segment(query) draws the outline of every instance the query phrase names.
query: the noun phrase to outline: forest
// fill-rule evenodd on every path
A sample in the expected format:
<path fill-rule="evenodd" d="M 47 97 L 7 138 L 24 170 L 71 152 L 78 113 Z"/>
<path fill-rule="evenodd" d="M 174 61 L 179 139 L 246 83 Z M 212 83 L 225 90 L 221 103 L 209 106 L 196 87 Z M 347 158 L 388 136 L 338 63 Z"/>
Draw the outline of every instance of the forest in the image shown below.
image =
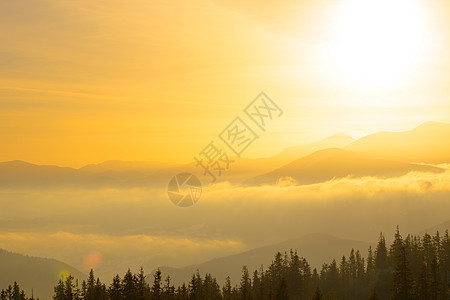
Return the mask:
<path fill-rule="evenodd" d="M 117 274 L 108 285 L 95 276 L 92 269 L 87 279 L 80 282 L 71 276 L 59 280 L 54 288 L 53 300 L 269 300 L 348 300 L 370 300 L 381 299 L 404 300 L 449 300 L 450 243 L 448 229 L 443 236 L 438 231 L 433 235 L 427 234 L 402 237 L 397 227 L 393 242 L 388 246 L 384 235 L 380 234 L 375 250 L 369 247 L 366 257 L 351 248 L 348 256 L 323 264 L 320 269 L 312 268 L 306 259 L 300 256 L 296 250 L 292 250 L 288 253 L 276 253 L 272 262 L 267 268 L 261 266 L 259 270 L 249 270 L 246 266 L 242 266 L 242 274 L 238 284 L 233 285 L 229 276 L 221 286 L 211 274 L 201 275 L 199 270 L 189 278 L 180 286 L 174 287 L 169 276 L 164 277 L 158 268 L 148 281 L 142 267 L 136 275 L 129 270 L 121 277 Z M 28 298 L 17 282 L 0 291 L 0 300 L 34 300 L 33 295 Z"/>

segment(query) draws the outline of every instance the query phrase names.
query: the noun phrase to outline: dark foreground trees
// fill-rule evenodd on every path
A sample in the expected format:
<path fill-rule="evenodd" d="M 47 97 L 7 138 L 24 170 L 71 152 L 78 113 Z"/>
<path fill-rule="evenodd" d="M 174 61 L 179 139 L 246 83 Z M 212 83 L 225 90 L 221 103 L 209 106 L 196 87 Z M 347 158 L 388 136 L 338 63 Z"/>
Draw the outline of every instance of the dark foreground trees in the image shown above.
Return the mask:
<path fill-rule="evenodd" d="M 55 287 L 54 299 L 59 300 L 211 300 L 308 300 L 316 299 L 333 300 L 374 300 L 381 299 L 404 300 L 449 300 L 450 244 L 448 230 L 442 237 L 438 232 L 434 235 L 412 236 L 402 237 L 397 229 L 393 243 L 388 246 L 382 233 L 375 249 L 369 248 L 367 258 L 363 257 L 359 251 L 352 250 L 338 261 L 333 260 L 329 263 L 324 263 L 320 269 L 312 269 L 306 259 L 299 256 L 297 252 L 292 250 L 288 253 L 277 253 L 272 262 L 266 269 L 262 267 L 252 272 L 244 265 L 241 278 L 226 278 L 222 288 L 211 274 L 202 275 L 198 271 L 182 285 L 175 287 L 169 276 L 164 277 L 158 269 L 151 278 L 147 279 L 142 268 L 136 275 L 129 270 L 123 277 L 116 275 L 108 286 L 101 282 L 91 271 L 86 281 L 82 281 L 81 285 L 70 276 L 58 283 Z M 16 284 L 1 291 L 0 300 L 29 300 Z"/>
<path fill-rule="evenodd" d="M 15 281 L 13 285 L 9 285 L 6 289 L 2 289 L 0 292 L 0 300 L 34 300 L 33 297 L 29 298 L 27 298 L 24 291 L 20 289 L 19 284 Z"/>

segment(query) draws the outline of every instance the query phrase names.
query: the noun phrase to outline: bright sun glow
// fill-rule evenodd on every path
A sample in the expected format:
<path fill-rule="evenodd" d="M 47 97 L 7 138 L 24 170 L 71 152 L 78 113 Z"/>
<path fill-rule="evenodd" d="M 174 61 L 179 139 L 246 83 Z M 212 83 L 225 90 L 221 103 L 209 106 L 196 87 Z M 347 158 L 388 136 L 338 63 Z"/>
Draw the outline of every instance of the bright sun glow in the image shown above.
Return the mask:
<path fill-rule="evenodd" d="M 338 10 L 334 25 L 334 39 L 330 49 L 331 62 L 340 78 L 361 86 L 365 84 L 374 85 L 385 85 L 399 83 L 412 69 L 418 65 L 423 55 L 423 49 L 426 44 L 427 35 L 425 15 L 421 7 L 413 0 L 348 0 Z"/>

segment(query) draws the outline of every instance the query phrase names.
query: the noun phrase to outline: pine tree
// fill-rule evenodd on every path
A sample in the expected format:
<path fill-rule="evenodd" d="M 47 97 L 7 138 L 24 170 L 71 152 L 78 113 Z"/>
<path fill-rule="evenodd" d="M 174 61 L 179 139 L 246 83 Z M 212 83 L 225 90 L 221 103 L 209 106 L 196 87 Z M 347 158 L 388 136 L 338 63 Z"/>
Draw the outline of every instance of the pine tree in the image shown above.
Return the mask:
<path fill-rule="evenodd" d="M 334 258 L 329 266 L 327 265 L 326 273 L 322 279 L 321 277 L 321 285 L 328 296 L 332 297 L 336 297 L 337 294 L 340 290 L 340 276 L 336 261 Z"/>
<path fill-rule="evenodd" d="M 7 300 L 8 298 L 7 299 L 7 294 L 5 290 L 3 288 L 0 293 L 0 300 Z"/>
<path fill-rule="evenodd" d="M 375 278 L 378 278 L 375 282 L 374 287 L 377 291 L 378 294 L 381 299 L 388 299 L 391 293 L 390 292 L 392 288 L 392 270 L 389 264 L 388 252 L 387 249 L 384 235 L 381 232 L 379 239 L 376 249 L 375 254 Z"/>
<path fill-rule="evenodd" d="M 408 259 L 406 253 L 405 245 L 401 245 L 399 251 L 395 260 L 396 265 L 393 277 L 392 300 L 409 300 L 413 299 L 414 294 L 413 292 L 414 288 L 414 284 L 411 271 L 409 265 Z"/>
<path fill-rule="evenodd" d="M 173 285 L 171 285 L 171 280 L 170 276 L 167 276 L 165 280 L 165 283 L 162 290 L 163 298 L 165 300 L 174 300 L 175 296 L 175 289 Z"/>
<path fill-rule="evenodd" d="M 386 243 L 383 234 L 380 234 L 379 240 L 375 253 L 375 267 L 377 271 L 382 271 L 387 269 L 388 267 L 388 261 Z"/>
<path fill-rule="evenodd" d="M 56 300 L 65 300 L 65 293 L 64 295 L 65 289 L 65 285 L 63 280 L 61 278 L 58 282 L 57 286 L 54 289 L 55 295 L 54 293 L 53 299 Z"/>
<path fill-rule="evenodd" d="M 414 278 L 418 278 L 420 275 L 421 270 L 423 262 L 423 256 L 420 238 L 416 236 L 411 236 L 409 234 L 405 240 L 405 244 L 407 252 L 408 257 L 410 261 L 410 265 Z"/>
<path fill-rule="evenodd" d="M 197 270 L 195 274 L 192 275 L 192 277 L 191 281 L 189 285 L 189 296 L 191 300 L 201 300 L 203 295 L 203 286 L 201 276 L 199 270 Z"/>
<path fill-rule="evenodd" d="M 428 300 L 432 299 L 430 297 L 429 282 L 427 266 L 426 265 L 423 261 L 421 271 L 417 282 L 416 291 L 417 299 L 420 300 Z"/>
<path fill-rule="evenodd" d="M 130 270 L 131 269 L 128 269 L 124 276 L 123 280 L 122 281 L 122 290 L 123 298 L 126 300 L 136 300 L 137 296 L 136 278 L 135 277 Z"/>
<path fill-rule="evenodd" d="M 214 278 L 211 274 L 207 273 L 204 280 L 203 281 L 202 295 L 202 299 L 222 299 L 222 295 L 220 289 L 220 287 L 217 282 L 216 278 Z"/>
<path fill-rule="evenodd" d="M 262 295 L 261 294 L 261 279 L 257 270 L 256 269 L 253 273 L 252 283 L 253 281 L 252 287 L 252 291 L 253 299 L 257 300 L 261 300 Z"/>
<path fill-rule="evenodd" d="M 162 280 L 160 268 L 159 270 L 158 268 L 154 275 L 154 280 L 153 285 L 151 289 L 151 299 L 154 300 L 162 300 L 162 289 L 161 282 Z"/>
<path fill-rule="evenodd" d="M 145 279 L 146 278 L 143 267 L 141 265 L 139 272 L 135 277 L 136 293 L 136 299 L 139 300 L 146 300 L 150 299 L 150 288 Z"/>
<path fill-rule="evenodd" d="M 97 278 L 95 285 L 95 299 L 100 300 L 107 300 L 107 296 L 106 287 L 103 283 L 102 284 L 99 278 Z"/>
<path fill-rule="evenodd" d="M 399 226 L 397 226 L 396 231 L 394 236 L 394 240 L 390 247 L 389 252 L 389 257 L 391 261 L 391 265 L 394 266 L 395 266 L 395 259 L 400 255 L 401 249 L 404 245 L 403 239 L 400 233 Z"/>
<path fill-rule="evenodd" d="M 373 277 L 375 272 L 375 262 L 373 254 L 372 248 L 373 247 L 369 246 L 368 253 L 367 261 L 367 265 L 366 270 L 368 280 L 372 280 Z"/>
<path fill-rule="evenodd" d="M 343 256 L 339 265 L 339 294 L 345 299 L 351 298 L 350 297 L 349 288 L 348 288 L 350 277 L 351 279 L 349 272 L 349 266 L 347 260 L 345 256 Z"/>
<path fill-rule="evenodd" d="M 95 285 L 95 278 L 93 270 L 91 269 L 89 274 L 87 282 L 85 286 L 85 290 L 84 295 L 85 293 L 84 300 L 97 300 L 96 296 Z"/>
<path fill-rule="evenodd" d="M 85 280 L 82 281 L 81 290 L 81 299 L 86 300 L 87 298 L 87 284 Z"/>
<path fill-rule="evenodd" d="M 440 292 L 441 288 L 441 281 L 439 267 L 436 256 L 434 256 L 431 261 L 430 270 L 430 291 L 431 299 L 439 299 Z"/>
<path fill-rule="evenodd" d="M 13 293 L 12 295 L 12 287 L 10 284 L 7 289 L 5 291 L 5 295 L 6 299 L 10 300 L 11 298 L 12 300 L 13 295 L 12 297 Z"/>
<path fill-rule="evenodd" d="M 290 257 L 286 280 L 288 296 L 292 299 L 299 299 L 301 294 L 301 284 L 302 280 L 301 267 L 301 261 L 296 251 L 294 252 L 291 248 L 290 253 Z"/>
<path fill-rule="evenodd" d="M 239 288 L 240 295 L 240 299 L 243 300 L 248 300 L 252 299 L 251 290 L 252 292 L 251 281 L 248 269 L 246 266 L 243 266 L 242 271 L 242 275 Z"/>
<path fill-rule="evenodd" d="M 431 266 L 431 262 L 436 253 L 435 250 L 433 241 L 431 236 L 427 233 L 426 232 L 422 238 L 422 254 L 424 258 L 427 265 L 427 266 Z"/>
<path fill-rule="evenodd" d="M 313 297 L 312 300 L 324 300 L 323 296 L 319 288 L 317 287 Z"/>
<path fill-rule="evenodd" d="M 276 291 L 275 298 L 277 300 L 286 300 L 289 298 L 287 292 L 286 280 L 283 276 L 279 282 L 279 285 Z"/>
<path fill-rule="evenodd" d="M 232 291 L 231 280 L 229 276 L 226 277 L 225 285 L 223 287 L 223 296 L 224 300 L 232 300 Z"/>
<path fill-rule="evenodd" d="M 123 300 L 122 287 L 121 279 L 120 278 L 118 274 L 113 278 L 113 280 L 111 284 L 108 289 L 108 295 L 110 300 Z"/>
<path fill-rule="evenodd" d="M 316 268 L 314 268 L 313 271 L 311 279 L 313 286 L 318 287 L 320 286 L 320 277 L 318 273 Z"/>
<path fill-rule="evenodd" d="M 74 300 L 75 296 L 75 284 L 73 283 L 73 279 L 74 279 L 72 275 L 69 275 L 66 279 L 66 280 L 64 284 L 64 298 L 67 300 Z"/>
<path fill-rule="evenodd" d="M 79 283 L 78 279 L 76 279 L 75 283 L 74 294 L 74 298 L 72 299 L 77 300 L 82 300 L 81 291 L 79 287 Z"/>
<path fill-rule="evenodd" d="M 180 286 L 177 295 L 178 293 L 178 300 L 187 300 L 189 299 L 189 295 L 188 290 L 185 283 L 183 283 L 181 287 Z"/>
<path fill-rule="evenodd" d="M 232 299 L 235 300 L 239 300 L 240 298 L 240 296 L 239 291 L 237 286 L 234 286 L 232 290 Z"/>
<path fill-rule="evenodd" d="M 304 257 L 301 261 L 301 271 L 303 279 L 301 283 L 301 288 L 302 292 L 301 297 L 302 300 L 309 300 L 312 298 L 314 291 L 314 286 L 312 276 L 311 268 L 309 264 Z"/>
<path fill-rule="evenodd" d="M 356 278 L 358 279 L 358 283 L 362 283 L 363 279 L 364 279 L 366 274 L 365 265 L 365 261 L 361 254 L 359 250 L 357 250 L 355 254 L 356 260 Z"/>
<path fill-rule="evenodd" d="M 20 288 L 18 284 L 16 283 L 18 282 L 14 282 L 13 286 L 12 299 L 13 300 L 20 300 Z"/>
<path fill-rule="evenodd" d="M 28 298 L 26 296 L 24 291 L 22 290 L 20 293 L 19 300 L 28 300 Z"/>
<path fill-rule="evenodd" d="M 450 267 L 450 242 L 449 233 L 447 229 L 442 239 L 441 244 L 441 252 L 439 255 L 440 259 L 439 260 L 440 265 L 440 269 L 442 273 L 442 281 L 441 296 L 441 300 L 446 300 L 450 299 L 449 287 L 450 275 L 449 277 Z"/>

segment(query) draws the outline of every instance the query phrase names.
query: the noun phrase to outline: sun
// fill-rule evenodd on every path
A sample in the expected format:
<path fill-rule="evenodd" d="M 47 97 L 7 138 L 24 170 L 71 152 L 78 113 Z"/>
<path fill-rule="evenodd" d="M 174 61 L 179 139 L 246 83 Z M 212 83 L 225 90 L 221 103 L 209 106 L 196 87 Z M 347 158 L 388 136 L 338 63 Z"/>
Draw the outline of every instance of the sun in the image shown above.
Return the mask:
<path fill-rule="evenodd" d="M 420 63 L 426 43 L 427 31 L 423 8 L 414 0 L 346 0 L 337 10 L 336 17 L 332 22 L 333 38 L 328 48 L 328 55 L 331 60 L 331 67 L 339 78 L 346 80 L 358 85 L 371 84 L 371 85 L 394 84 L 400 81 Z"/>

